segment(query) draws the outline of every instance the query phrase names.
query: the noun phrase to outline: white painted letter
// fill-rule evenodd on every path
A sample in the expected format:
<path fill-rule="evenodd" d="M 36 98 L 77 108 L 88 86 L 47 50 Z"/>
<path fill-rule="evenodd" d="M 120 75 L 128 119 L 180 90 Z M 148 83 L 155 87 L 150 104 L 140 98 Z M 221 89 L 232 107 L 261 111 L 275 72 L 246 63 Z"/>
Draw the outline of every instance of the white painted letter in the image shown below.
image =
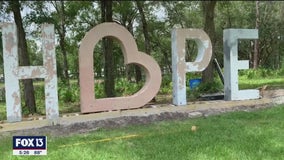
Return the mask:
<path fill-rule="evenodd" d="M 225 85 L 224 90 L 225 96 L 225 100 L 236 100 L 255 99 L 259 98 L 259 91 L 257 90 L 239 90 L 238 81 L 238 70 L 241 69 L 247 69 L 249 68 L 249 64 L 248 60 L 238 60 L 238 39 L 258 39 L 258 30 L 256 29 L 227 29 L 223 31 L 224 60 L 224 81 Z"/>
<path fill-rule="evenodd" d="M 212 47 L 210 39 L 204 31 L 200 29 L 174 29 L 171 36 L 172 42 L 172 68 L 173 72 L 172 76 L 173 82 L 173 105 L 187 105 L 186 96 L 186 72 L 196 72 L 203 71 L 208 65 L 211 59 L 212 55 Z M 186 51 L 185 49 L 186 39 L 192 39 L 197 43 L 198 47 L 198 54 L 196 60 L 193 62 L 185 62 L 185 55 Z"/>
<path fill-rule="evenodd" d="M 45 93 L 46 115 L 49 120 L 55 120 L 59 117 L 58 106 L 57 83 L 56 59 L 55 54 L 55 45 L 54 26 L 47 24 L 43 24 L 42 29 L 42 36 L 43 40 L 42 44 L 43 48 L 43 66 L 19 66 L 18 61 L 18 48 L 17 29 L 15 24 L 9 23 L 4 23 L 2 27 L 3 51 L 4 64 L 5 82 L 6 97 L 7 117 L 8 122 L 12 122 L 21 121 L 22 116 L 21 109 L 21 101 L 20 94 L 19 79 L 45 78 Z"/>

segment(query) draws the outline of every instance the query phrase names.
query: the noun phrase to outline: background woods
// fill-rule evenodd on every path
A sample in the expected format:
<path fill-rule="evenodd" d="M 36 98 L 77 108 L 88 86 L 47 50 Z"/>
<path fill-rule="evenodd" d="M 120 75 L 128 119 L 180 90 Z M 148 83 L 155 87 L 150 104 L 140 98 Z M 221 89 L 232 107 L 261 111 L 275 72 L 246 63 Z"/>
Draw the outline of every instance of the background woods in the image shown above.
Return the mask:
<path fill-rule="evenodd" d="M 55 25 L 57 66 L 59 81 L 59 97 L 62 103 L 79 102 L 78 94 L 79 90 L 77 83 L 78 79 L 78 49 L 81 41 L 86 32 L 101 22 L 115 22 L 125 26 L 135 38 L 139 49 L 155 58 L 162 70 L 163 76 L 162 87 L 160 93 L 171 93 L 171 28 L 202 28 L 210 36 L 213 47 L 213 58 L 216 58 L 222 67 L 223 61 L 223 30 L 227 28 L 259 28 L 259 40 L 239 40 L 239 59 L 249 59 L 251 68 L 270 70 L 281 70 L 283 66 L 284 44 L 284 10 L 283 12 L 284 2 L 278 1 L 167 1 L 102 1 L 22 1 L 0 2 L 1 22 L 15 22 L 18 28 L 19 44 L 19 60 L 21 65 L 42 65 L 42 60 L 40 43 L 40 23 L 51 23 Z M 94 47 L 94 67 L 96 83 L 95 90 L 97 98 L 110 97 L 133 94 L 143 86 L 144 74 L 142 69 L 132 64 L 124 66 L 122 52 L 116 40 L 106 36 Z M 35 113 L 40 103 L 34 97 L 43 96 L 42 86 L 36 84 L 31 80 L 25 80 L 23 84 L 23 98 L 29 113 Z M 198 77 L 203 79 L 203 83 L 213 83 L 219 80 L 214 67 L 211 63 L 203 73 L 188 74 L 188 79 Z M 186 43 L 186 61 L 194 61 L 197 53 L 197 45 L 189 39 Z M 0 65 L 3 66 L 2 49 L 0 49 Z M 3 67 L 0 67 L 0 73 L 3 78 Z M 34 93 L 34 86 L 41 92 Z M 202 91 L 213 89 L 207 86 Z M 2 38 L 0 47 L 2 48 Z"/>

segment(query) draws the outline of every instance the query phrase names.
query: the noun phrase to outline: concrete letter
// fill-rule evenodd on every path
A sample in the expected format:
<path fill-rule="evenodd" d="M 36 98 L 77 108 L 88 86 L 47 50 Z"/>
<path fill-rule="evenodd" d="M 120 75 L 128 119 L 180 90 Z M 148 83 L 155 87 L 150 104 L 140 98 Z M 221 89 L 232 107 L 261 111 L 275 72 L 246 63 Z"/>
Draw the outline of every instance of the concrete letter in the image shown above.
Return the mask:
<path fill-rule="evenodd" d="M 51 120 L 51 121 L 56 119 L 59 117 L 58 106 L 57 83 L 56 63 L 55 50 L 55 42 L 54 29 L 53 25 L 43 24 L 42 29 L 42 36 L 43 40 L 42 44 L 43 48 L 43 66 L 19 66 L 18 61 L 18 48 L 17 29 L 15 24 L 9 23 L 4 23 L 2 27 L 3 51 L 4 66 L 5 82 L 6 96 L 7 118 L 8 122 L 12 122 L 21 121 L 22 116 L 21 109 L 21 101 L 20 94 L 19 79 L 45 78 L 45 97 L 46 113 L 47 119 Z"/>
<path fill-rule="evenodd" d="M 224 61 L 224 81 L 225 85 L 224 90 L 225 96 L 225 100 L 236 100 L 255 99 L 259 98 L 259 91 L 257 90 L 239 90 L 238 81 L 238 70 L 241 69 L 247 69 L 249 68 L 249 64 L 248 60 L 238 60 L 238 39 L 257 39 L 258 37 L 258 30 L 256 29 L 226 29 L 223 33 Z"/>
<path fill-rule="evenodd" d="M 212 56 L 212 47 L 210 39 L 204 31 L 200 29 L 174 29 L 171 34 L 172 44 L 172 68 L 173 72 L 172 76 L 173 82 L 173 105 L 187 105 L 186 96 L 186 72 L 199 72 L 204 70 L 208 65 Z M 196 60 L 193 62 L 185 62 L 185 55 L 186 51 L 185 49 L 186 39 L 192 39 L 197 43 L 198 47 L 198 54 Z"/>
<path fill-rule="evenodd" d="M 81 43 L 79 50 L 80 91 L 81 111 L 83 113 L 112 110 L 123 109 L 136 108 L 140 107 L 144 105 L 148 102 L 156 95 L 159 90 L 161 82 L 161 74 L 160 67 L 152 57 L 142 52 L 138 52 L 137 46 L 134 39 L 130 33 L 122 26 L 115 23 L 102 23 L 93 28 L 88 32 L 86 34 Z M 125 64 L 129 64 L 133 63 L 138 65 L 144 69 L 146 76 L 146 81 L 144 86 L 138 92 L 133 95 L 126 97 L 105 98 L 101 99 L 95 99 L 94 92 L 94 82 L 93 59 L 93 51 L 95 46 L 99 40 L 106 36 L 110 36 L 117 39 L 120 43 L 123 52 Z"/>

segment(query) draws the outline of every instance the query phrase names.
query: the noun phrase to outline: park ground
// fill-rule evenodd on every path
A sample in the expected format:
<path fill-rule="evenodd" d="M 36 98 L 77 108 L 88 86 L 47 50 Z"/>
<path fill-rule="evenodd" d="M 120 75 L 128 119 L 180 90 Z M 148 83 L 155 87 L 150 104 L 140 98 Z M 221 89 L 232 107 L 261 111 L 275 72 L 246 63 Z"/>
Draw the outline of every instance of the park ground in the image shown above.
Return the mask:
<path fill-rule="evenodd" d="M 191 119 L 158 122 L 146 125 L 132 125 L 124 127 L 108 129 L 100 129 L 85 133 L 66 136 L 47 136 L 48 152 L 48 156 L 12 156 L 12 136 L 2 137 L 0 145 L 1 153 L 1 159 L 64 159 L 75 160 L 79 158 L 86 160 L 90 159 L 110 160 L 108 159 L 123 160 L 131 160 L 162 159 L 166 160 L 179 159 L 198 159 L 202 160 L 206 159 L 245 159 L 249 160 L 260 159 L 283 159 L 284 151 L 284 134 L 282 134 L 284 130 L 284 104 L 270 108 L 262 109 L 253 112 L 243 111 L 234 112 L 211 116 Z"/>
<path fill-rule="evenodd" d="M 271 108 L 263 109 L 256 111 L 240 111 L 208 116 L 202 116 L 198 118 L 169 121 L 156 122 L 145 125 L 131 125 L 124 127 L 118 127 L 105 129 L 99 128 L 94 131 L 65 135 L 61 134 L 55 135 L 47 135 L 48 142 L 48 155 L 39 157 L 31 156 L 12 156 L 12 136 L 7 135 L 0 138 L 0 159 L 78 159 L 79 156 L 83 159 L 144 159 L 283 159 L 284 151 L 284 138 L 282 133 L 284 130 L 284 105 L 276 105 Z M 277 73 L 266 71 L 260 71 L 261 75 L 257 72 L 253 71 L 248 71 L 248 73 L 240 74 L 240 89 L 260 89 L 264 86 L 266 86 L 265 96 L 272 97 L 277 93 L 283 96 L 281 90 L 284 84 L 281 72 L 274 76 L 269 74 L 275 74 Z M 198 98 L 195 97 L 198 93 L 203 91 L 201 85 L 194 93 L 190 93 L 187 97 L 193 99 L 193 103 L 198 103 Z M 159 97 L 168 97 L 167 90 L 170 86 L 166 87 L 162 85 Z M 64 106 L 65 110 L 61 110 L 61 114 L 75 112 L 78 110 L 67 109 Z M 76 101 L 66 103 L 74 108 Z M 169 103 L 168 99 L 159 101 Z M 60 103 L 65 103 L 62 99 Z M 191 129 L 196 127 L 196 131 Z M 212 87 L 218 88 L 218 85 Z"/>

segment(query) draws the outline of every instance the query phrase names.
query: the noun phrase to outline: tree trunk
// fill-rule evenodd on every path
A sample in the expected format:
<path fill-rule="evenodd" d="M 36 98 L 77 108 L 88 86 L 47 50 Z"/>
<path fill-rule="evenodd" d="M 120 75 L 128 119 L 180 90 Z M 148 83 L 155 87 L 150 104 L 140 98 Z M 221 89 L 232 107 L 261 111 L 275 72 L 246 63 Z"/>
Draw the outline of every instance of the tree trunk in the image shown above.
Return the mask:
<path fill-rule="evenodd" d="M 103 48 L 105 60 L 104 71 L 104 85 L 105 93 L 107 97 L 114 97 L 115 95 L 114 89 L 115 85 L 114 81 L 115 79 L 114 65 L 113 52 L 113 42 L 111 38 L 109 37 L 105 37 L 107 38 L 103 38 Z M 108 1 L 102 0 L 101 1 L 101 6 L 102 18 L 102 22 L 112 22 L 112 0 L 106 0 Z"/>
<path fill-rule="evenodd" d="M 65 35 L 66 31 L 65 26 L 65 14 L 64 1 L 60 1 L 60 24 L 61 28 L 60 39 L 60 45 L 63 56 L 63 68 L 65 81 L 68 87 L 70 87 L 70 83 L 68 71 L 69 69 L 68 65 L 67 54 L 65 42 Z"/>
<path fill-rule="evenodd" d="M 144 42 L 145 51 L 148 55 L 152 54 L 150 53 L 151 51 L 150 40 L 150 36 L 148 30 L 148 26 L 145 16 L 143 7 L 143 3 L 142 1 L 138 1 L 136 0 L 136 3 L 141 19 L 143 32 L 145 43 Z"/>
<path fill-rule="evenodd" d="M 283 36 L 284 30 L 282 26 L 283 25 L 279 25 L 279 30 L 280 34 L 279 45 L 278 62 L 279 62 L 278 69 L 281 69 L 283 65 L 283 55 L 282 57 L 283 53 L 283 45 L 284 47 L 283 40 Z M 284 10 L 282 9 L 281 8 L 279 15 L 281 16 L 279 17 L 283 17 L 284 15 Z M 280 24 L 284 24 L 284 22 L 283 18 L 281 18 L 280 23 Z M 283 8 L 284 8 L 284 3 L 280 3 L 280 7 Z"/>
<path fill-rule="evenodd" d="M 67 57 L 67 53 L 65 39 L 66 34 L 65 21 L 65 12 L 64 1 L 56 2 L 55 0 L 54 5 L 54 6 L 56 10 L 59 15 L 59 27 L 56 27 L 57 31 L 59 35 L 59 43 L 60 47 L 63 57 L 63 77 L 62 81 L 67 84 L 68 87 L 70 87 L 70 81 L 68 71 L 69 69 Z"/>
<path fill-rule="evenodd" d="M 140 67 L 139 67 L 135 65 L 134 64 L 134 68 L 133 70 L 132 66 L 128 65 L 126 65 L 126 69 L 125 70 L 126 76 L 128 81 L 132 81 L 132 76 L 133 76 L 132 72 L 134 72 L 135 76 L 135 81 L 138 82 L 142 80 L 142 75 Z M 130 19 L 133 17 L 128 17 L 130 18 L 125 18 L 125 22 L 123 22 L 124 25 L 127 29 L 132 35 L 133 36 L 134 36 L 133 27 L 133 19 Z M 126 22 L 128 22 L 128 25 L 126 25 Z"/>
<path fill-rule="evenodd" d="M 254 47 L 254 51 L 253 64 L 253 68 L 256 69 L 258 68 L 259 52 L 259 41 L 257 38 L 255 41 Z M 260 17 L 259 12 L 259 1 L 257 1 L 255 2 L 256 6 L 256 24 L 255 29 L 259 29 L 259 24 L 260 22 L 259 15 Z"/>
<path fill-rule="evenodd" d="M 145 16 L 143 6 L 144 8 L 144 2 L 136 0 L 136 4 L 139 12 L 140 18 L 141 16 L 142 27 L 144 38 L 145 43 L 144 41 L 145 54 L 146 52 L 149 56 L 151 53 L 150 38 L 148 30 L 148 26 Z M 141 81 L 142 77 L 141 74 L 141 70 L 137 65 L 136 70 L 136 80 L 137 82 Z M 139 68 L 139 72 L 138 70 Z"/>
<path fill-rule="evenodd" d="M 30 66 L 30 62 L 27 49 L 27 45 L 25 32 L 23 26 L 22 19 L 20 11 L 20 5 L 19 1 L 10 1 L 10 5 L 13 13 L 14 15 L 14 19 L 17 26 L 18 41 L 19 55 L 19 64 L 23 66 Z M 34 88 L 32 79 L 24 79 L 26 80 L 22 80 L 24 87 L 24 94 L 25 106 L 28 107 L 29 111 L 29 113 L 36 113 L 36 106 L 34 94 Z"/>
<path fill-rule="evenodd" d="M 215 29 L 214 16 L 214 12 L 217 1 L 202 1 L 202 7 L 204 18 L 205 23 L 204 24 L 204 31 L 207 33 L 211 40 L 212 44 L 212 57 L 208 66 L 202 73 L 202 81 L 205 83 L 209 83 L 214 81 L 214 68 L 212 59 L 215 57 L 214 54 L 215 38 Z"/>

